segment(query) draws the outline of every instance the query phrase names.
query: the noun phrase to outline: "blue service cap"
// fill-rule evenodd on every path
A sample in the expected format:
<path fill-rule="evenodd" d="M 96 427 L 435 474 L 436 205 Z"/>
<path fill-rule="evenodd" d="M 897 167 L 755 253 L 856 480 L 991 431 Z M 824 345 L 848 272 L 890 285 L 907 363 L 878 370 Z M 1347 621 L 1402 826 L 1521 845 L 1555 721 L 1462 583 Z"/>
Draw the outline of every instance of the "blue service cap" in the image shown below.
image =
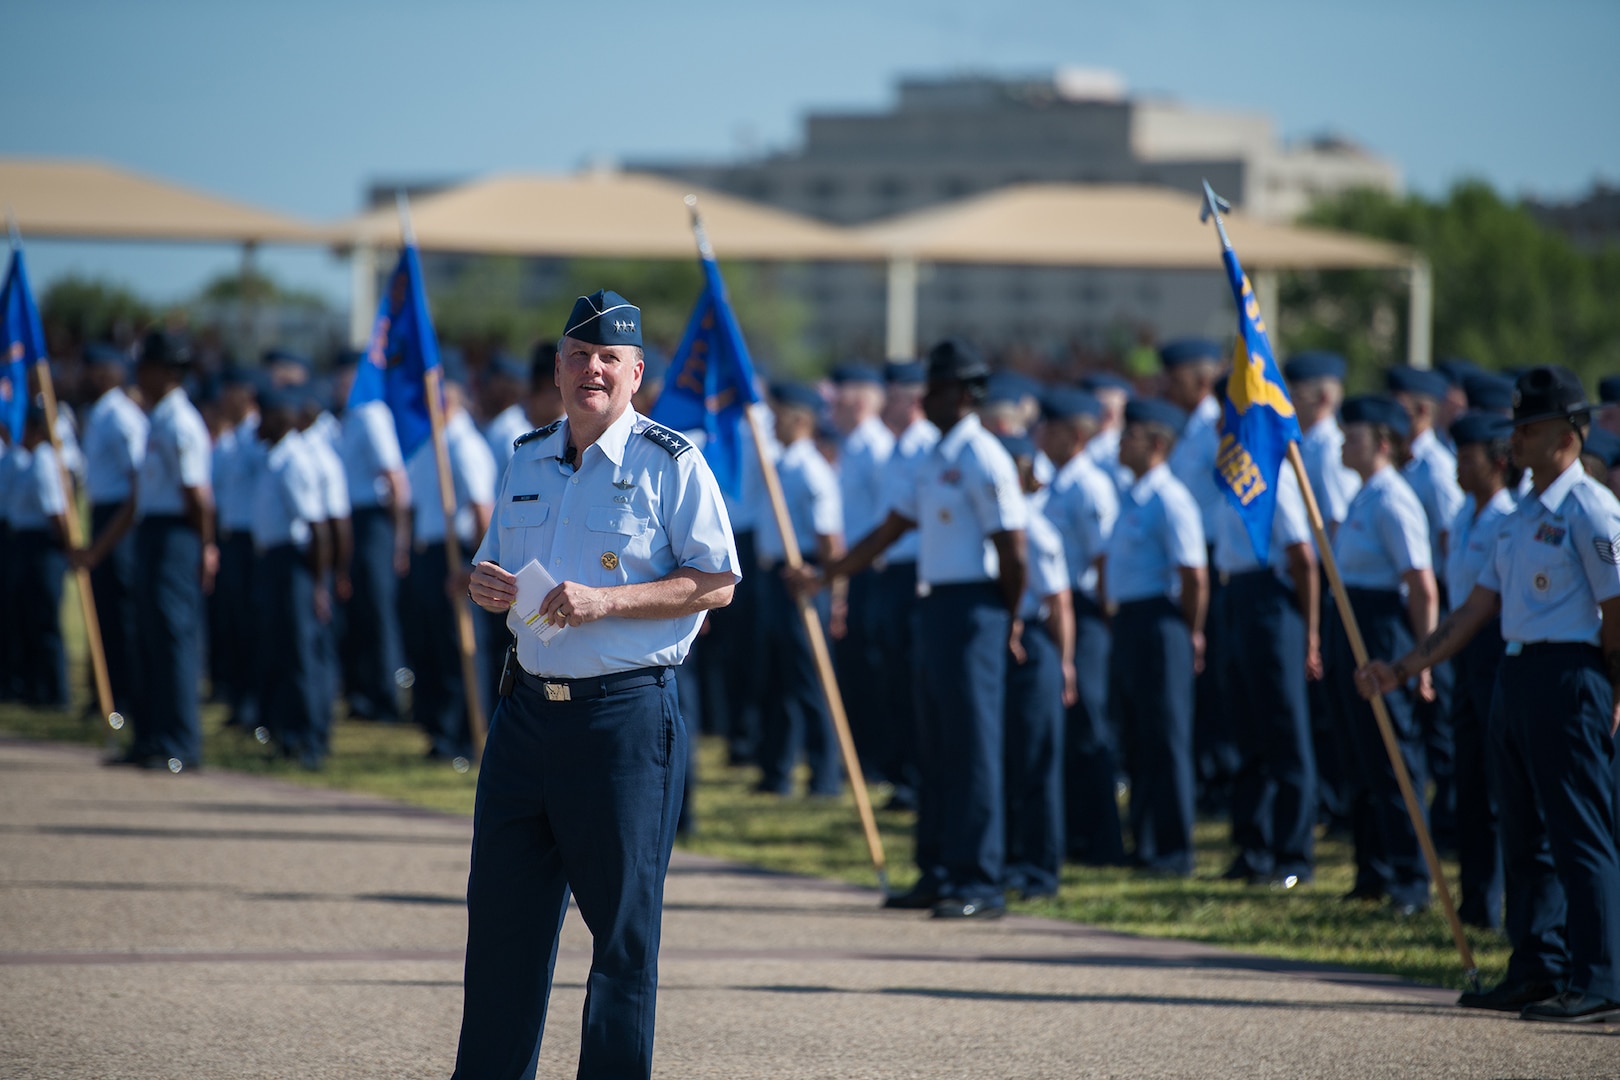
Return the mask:
<path fill-rule="evenodd" d="M 1176 339 L 1162 345 L 1159 350 L 1159 357 L 1164 368 L 1170 369 L 1197 361 L 1209 361 L 1220 363 L 1226 359 L 1226 351 L 1219 342 L 1209 338 L 1189 337 Z"/>
<path fill-rule="evenodd" d="M 83 362 L 87 365 L 109 364 L 110 365 L 127 366 L 130 358 L 127 352 L 109 343 L 103 342 L 92 342 L 84 347 L 82 354 Z"/>
<path fill-rule="evenodd" d="M 1101 414 L 1101 404 L 1092 394 L 1075 387 L 1060 386 L 1049 388 L 1041 397 L 1041 413 L 1043 418 L 1051 420 L 1068 420 L 1085 417 L 1098 418 Z"/>
<path fill-rule="evenodd" d="M 1343 402 L 1340 412 L 1340 424 L 1366 423 L 1386 426 L 1402 438 L 1409 438 L 1411 430 L 1410 418 L 1405 408 L 1393 397 L 1382 394 L 1364 394 L 1350 397 Z"/>
<path fill-rule="evenodd" d="M 1450 385 L 1445 376 L 1434 370 L 1420 369 L 1405 365 L 1399 365 L 1389 369 L 1386 374 L 1386 387 L 1392 393 L 1410 393 L 1437 399 L 1445 398 Z"/>
<path fill-rule="evenodd" d="M 1598 385 L 1599 401 L 1604 404 L 1620 404 L 1620 376 L 1608 376 L 1599 380 Z"/>
<path fill-rule="evenodd" d="M 1127 377 L 1111 372 L 1093 372 L 1085 375 L 1078 381 L 1081 389 L 1094 394 L 1100 390 L 1119 390 L 1132 397 L 1136 391 L 1134 385 Z"/>
<path fill-rule="evenodd" d="M 488 373 L 494 376 L 507 378 L 519 381 L 526 381 L 529 376 L 529 366 L 516 357 L 504 351 L 499 351 L 491 356 L 488 366 Z"/>
<path fill-rule="evenodd" d="M 1591 407 L 1587 401 L 1579 377 L 1567 367 L 1556 365 L 1533 367 L 1516 381 L 1513 402 L 1513 421 L 1516 426 L 1554 418 L 1575 418 L 1589 414 Z"/>
<path fill-rule="evenodd" d="M 640 310 L 619 294 L 610 290 L 600 290 L 588 296 L 580 296 L 574 304 L 562 336 L 593 344 L 609 346 L 643 346 Z"/>
<path fill-rule="evenodd" d="M 262 355 L 261 360 L 262 365 L 267 366 L 278 364 L 290 364 L 308 371 L 314 367 L 310 359 L 287 349 L 277 347 L 266 350 Z"/>
<path fill-rule="evenodd" d="M 798 382 L 778 382 L 771 385 L 770 389 L 771 397 L 778 403 L 785 406 L 802 408 L 817 412 L 824 408 L 824 400 L 819 392 L 813 387 Z"/>
<path fill-rule="evenodd" d="M 1482 369 L 1473 361 L 1460 357 L 1448 357 L 1434 363 L 1434 369 L 1447 379 L 1451 385 L 1465 387 L 1469 377 L 1481 373 Z"/>
<path fill-rule="evenodd" d="M 1466 445 L 1482 443 L 1510 437 L 1513 427 L 1510 419 L 1497 413 L 1471 410 L 1462 414 L 1450 426 L 1449 430 L 1453 443 L 1459 447 Z"/>
<path fill-rule="evenodd" d="M 928 354 L 927 365 L 928 380 L 932 382 L 948 381 L 983 382 L 990 377 L 989 365 L 972 345 L 959 338 L 950 338 L 935 345 Z"/>
<path fill-rule="evenodd" d="M 885 383 L 889 385 L 921 385 L 927 382 L 927 370 L 925 364 L 920 361 L 888 362 L 884 367 L 883 375 Z"/>
<path fill-rule="evenodd" d="M 1593 426 L 1588 433 L 1582 450 L 1582 454 L 1590 454 L 1599 458 L 1608 470 L 1620 466 L 1620 437 L 1601 427 Z"/>
<path fill-rule="evenodd" d="M 1156 424 L 1167 428 L 1179 437 L 1186 423 L 1187 413 L 1168 402 L 1157 399 L 1138 398 L 1127 402 L 1124 412 L 1125 424 L 1138 423 Z"/>
<path fill-rule="evenodd" d="M 1513 381 L 1505 377 L 1491 373 L 1480 371 L 1467 376 L 1462 382 L 1469 409 L 1488 410 L 1506 413 L 1511 410 L 1514 385 Z"/>
<path fill-rule="evenodd" d="M 882 382 L 882 376 L 874 366 L 856 362 L 850 362 L 836 365 L 828 375 L 834 385 L 857 384 L 863 383 L 878 384 Z"/>
<path fill-rule="evenodd" d="M 1299 382 L 1319 378 L 1331 378 L 1342 382 L 1346 376 L 1347 365 L 1344 357 L 1337 353 L 1323 350 L 1313 350 L 1299 353 L 1289 358 L 1284 365 L 1283 373 L 1288 382 Z"/>
<path fill-rule="evenodd" d="M 996 437 L 1008 454 L 1015 459 L 1024 458 L 1034 459 L 1036 452 L 1036 448 L 1032 439 L 1028 435 L 1008 434 L 998 434 Z"/>
<path fill-rule="evenodd" d="M 143 338 L 139 352 L 139 363 L 174 368 L 185 368 L 190 366 L 195 358 L 189 339 L 181 332 L 154 329 L 148 332 Z"/>
<path fill-rule="evenodd" d="M 1039 384 L 1025 376 L 1013 372 L 997 371 L 989 376 L 986 382 L 986 391 L 983 404 L 1021 404 L 1026 398 L 1039 396 L 1040 389 Z"/>

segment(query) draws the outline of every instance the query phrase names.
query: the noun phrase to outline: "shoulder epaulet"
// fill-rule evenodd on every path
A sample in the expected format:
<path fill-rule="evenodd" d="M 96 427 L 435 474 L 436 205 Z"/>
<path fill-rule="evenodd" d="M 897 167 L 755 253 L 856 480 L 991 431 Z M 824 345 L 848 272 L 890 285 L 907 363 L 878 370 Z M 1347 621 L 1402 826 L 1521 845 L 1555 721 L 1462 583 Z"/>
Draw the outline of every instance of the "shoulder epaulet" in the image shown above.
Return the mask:
<path fill-rule="evenodd" d="M 546 437 L 556 432 L 561 426 L 564 421 L 558 420 L 546 426 L 529 431 L 515 439 L 513 445 L 514 451 L 529 442 Z"/>
<path fill-rule="evenodd" d="M 692 443 L 676 432 L 655 423 L 649 423 L 641 434 L 662 448 L 674 459 L 693 448 Z"/>

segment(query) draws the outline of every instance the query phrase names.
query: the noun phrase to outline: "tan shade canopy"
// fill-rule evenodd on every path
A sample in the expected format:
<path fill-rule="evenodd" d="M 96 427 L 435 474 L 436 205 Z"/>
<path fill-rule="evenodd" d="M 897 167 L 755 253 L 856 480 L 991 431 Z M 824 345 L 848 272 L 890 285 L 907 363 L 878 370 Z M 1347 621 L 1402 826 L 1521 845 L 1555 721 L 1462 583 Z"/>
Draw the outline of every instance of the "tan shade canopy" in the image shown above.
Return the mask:
<path fill-rule="evenodd" d="M 257 243 L 266 242 L 314 244 L 326 241 L 326 232 L 313 224 L 96 162 L 0 158 L 0 206 L 11 209 L 25 238 L 69 238 L 102 240 Z"/>
<path fill-rule="evenodd" d="M 684 198 L 692 187 L 645 174 L 594 172 L 568 176 L 496 175 L 413 201 L 409 210 L 419 248 L 431 250 L 571 257 L 692 258 L 696 247 Z M 799 260 L 860 260 L 882 256 L 852 233 L 807 218 L 718 193 L 696 191 L 706 228 L 718 255 L 723 258 Z M 401 239 L 396 210 L 390 206 L 333 227 L 333 241 L 397 245 Z"/>
<path fill-rule="evenodd" d="M 1033 184 L 1004 188 L 979 196 L 877 222 L 856 230 L 869 244 L 895 256 L 935 262 L 1151 268 L 1211 269 L 1220 266 L 1220 246 L 1212 224 L 1199 223 L 1199 198 L 1158 187 Z M 1373 268 L 1409 266 L 1412 256 L 1398 246 L 1325 230 L 1263 223 L 1235 214 L 1223 214 L 1233 244 L 1246 269 Z"/>

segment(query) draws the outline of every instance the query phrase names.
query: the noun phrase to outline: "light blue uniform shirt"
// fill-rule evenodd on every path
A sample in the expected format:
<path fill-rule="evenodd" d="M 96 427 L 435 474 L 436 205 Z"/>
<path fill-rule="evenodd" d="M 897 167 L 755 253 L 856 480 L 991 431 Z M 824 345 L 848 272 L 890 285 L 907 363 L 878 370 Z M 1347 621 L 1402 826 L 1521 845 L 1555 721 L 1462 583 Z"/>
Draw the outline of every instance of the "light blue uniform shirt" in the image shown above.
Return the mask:
<path fill-rule="evenodd" d="M 1317 503 L 1325 523 L 1337 525 L 1344 521 L 1350 502 L 1362 486 L 1358 473 L 1343 464 L 1342 458 L 1343 432 L 1336 419 L 1329 415 L 1304 432 L 1300 445 L 1301 457 Z"/>
<path fill-rule="evenodd" d="M 1431 566 L 1442 567 L 1441 536 L 1448 531 L 1462 508 L 1464 497 L 1456 478 L 1456 460 L 1454 454 L 1445 447 L 1431 429 L 1416 437 L 1411 444 L 1411 458 L 1403 468 L 1402 473 L 1423 507 L 1430 528 Z"/>
<path fill-rule="evenodd" d="M 1047 493 L 1044 513 L 1061 534 L 1072 588 L 1093 599 L 1097 596 L 1098 577 L 1095 562 L 1103 555 L 1119 515 L 1119 493 L 1113 481 L 1083 450 L 1060 469 Z"/>
<path fill-rule="evenodd" d="M 147 448 L 143 458 L 137 493 L 137 505 L 140 516 L 178 516 L 184 514 L 183 488 L 207 489 L 210 485 L 211 445 L 206 424 L 182 388 L 176 387 L 166 394 L 151 411 Z"/>
<path fill-rule="evenodd" d="M 321 500 L 319 469 L 312 452 L 311 439 L 304 433 L 292 429 L 274 447 L 266 447 L 251 490 L 251 531 L 255 550 L 262 553 L 278 546 L 290 544 L 302 550 L 309 545 L 311 524 L 327 517 Z"/>
<path fill-rule="evenodd" d="M 739 493 L 735 499 L 728 494 L 723 495 L 729 520 L 735 532 L 752 532 L 769 521 L 772 513 L 753 437 L 753 427 L 745 417 L 739 420 L 739 448 L 740 460 Z M 757 418 L 764 434 L 766 455 L 774 462 L 779 458 L 781 447 L 774 434 L 774 416 L 768 404 L 760 402 L 748 407 Z"/>
<path fill-rule="evenodd" d="M 1604 486 L 1587 476 L 1578 459 L 1539 496 L 1529 495 L 1497 527 L 1494 548 L 1476 584 L 1501 596 L 1502 638 L 1511 643 L 1550 642 L 1599 643 L 1602 620 L 1599 604 L 1620 595 L 1620 501 Z"/>
<path fill-rule="evenodd" d="M 661 580 L 681 568 L 742 578 L 733 536 L 717 483 L 701 453 L 677 435 L 629 409 L 580 455 L 575 471 L 562 462 L 569 432 L 566 419 L 549 426 L 516 450 L 500 494 L 495 519 L 473 561 L 493 561 L 515 574 L 531 560 L 538 560 L 557 581 L 604 587 Z M 565 678 L 581 678 L 652 666 L 680 665 L 700 629 L 703 612 L 672 619 L 608 618 L 563 630 L 545 646 L 526 631 L 516 634 L 518 661 L 530 673 Z"/>
<path fill-rule="evenodd" d="M 818 450 L 812 438 L 805 438 L 784 449 L 776 465 L 785 503 L 801 555 L 811 559 L 817 554 L 817 536 L 843 536 L 844 523 L 839 481 L 832 468 Z M 756 527 L 757 556 L 763 568 L 785 559 L 784 544 L 773 513 Z"/>
<path fill-rule="evenodd" d="M 880 521 L 885 520 L 902 499 L 915 492 L 921 466 L 940 437 L 937 427 L 925 418 L 919 418 L 911 423 L 896 440 L 895 449 L 884 472 L 881 494 L 882 510 Z M 916 564 L 921 539 L 916 530 L 910 530 L 886 550 L 881 558 L 883 565 Z M 851 544 L 858 542 L 865 534 L 850 533 L 848 539 Z"/>
<path fill-rule="evenodd" d="M 1115 484 L 1116 494 L 1128 490 L 1134 483 L 1135 479 L 1132 473 L 1119 462 L 1119 445 L 1122 433 L 1122 428 L 1115 427 L 1098 431 L 1087 444 L 1083 453 Z"/>
<path fill-rule="evenodd" d="M 918 581 L 934 585 L 987 582 L 999 577 L 999 558 L 990 536 L 998 533 L 1025 529 L 1029 512 L 1013 460 L 996 438 L 983 428 L 977 414 L 969 414 L 948 430 L 922 460 L 912 490 L 900 494 L 894 510 L 916 524 L 919 534 Z"/>
<path fill-rule="evenodd" d="M 18 444 L 0 444 L 0 520 L 9 525 L 13 515 L 13 504 L 12 493 L 16 489 L 21 473 L 27 470 L 30 454 Z"/>
<path fill-rule="evenodd" d="M 498 477 L 503 478 L 513 453 L 513 442 L 533 428 L 522 405 L 516 402 L 493 417 L 482 429 L 496 463 Z"/>
<path fill-rule="evenodd" d="M 1313 544 L 1313 539 L 1298 479 L 1286 464 L 1279 472 L 1267 564 L 1282 582 L 1292 585 L 1288 564 L 1287 549 L 1296 544 Z M 1223 495 L 1218 513 L 1214 547 L 1214 566 L 1220 572 L 1230 576 L 1257 570 L 1260 565 L 1247 529 L 1240 514 L 1229 498 Z"/>
<path fill-rule="evenodd" d="M 83 446 L 87 498 L 92 505 L 124 503 L 129 498 L 140 469 L 148 436 L 149 423 L 144 413 L 120 388 L 114 387 L 101 396 L 87 414 Z"/>
<path fill-rule="evenodd" d="M 1040 510 L 1039 499 L 1026 499 L 1028 514 L 1026 529 L 1026 542 L 1028 573 L 1025 592 L 1020 601 L 1019 617 L 1027 622 L 1043 619 L 1049 615 L 1048 600 L 1054 595 L 1070 590 L 1070 573 L 1065 557 L 1063 539 L 1056 528 Z"/>
<path fill-rule="evenodd" d="M 896 439 L 879 417 L 871 416 L 864 420 L 842 442 L 839 461 L 839 482 L 846 536 L 852 542 L 868 534 L 884 520 L 886 513 L 883 497 L 884 472 L 896 448 Z"/>
<path fill-rule="evenodd" d="M 304 434 L 312 457 L 318 469 L 320 492 L 324 519 L 333 520 L 350 517 L 352 512 L 344 465 L 330 441 L 312 425 Z"/>
<path fill-rule="evenodd" d="M 245 418 L 236 428 L 222 436 L 214 447 L 212 458 L 213 487 L 216 495 L 216 507 L 221 528 L 225 532 L 252 531 L 254 516 L 255 490 L 267 451 L 258 437 L 259 415 L 255 413 Z"/>
<path fill-rule="evenodd" d="M 1215 467 L 1219 438 L 1216 426 L 1221 416 L 1221 406 L 1211 394 L 1204 398 L 1189 415 L 1185 428 L 1168 455 L 1167 463 L 1171 471 L 1193 498 L 1199 510 L 1201 524 L 1206 538 L 1214 535 L 1216 513 L 1224 497 L 1215 479 Z"/>
<path fill-rule="evenodd" d="M 1179 598 L 1181 587 L 1179 569 L 1207 566 L 1207 547 L 1198 506 L 1165 462 L 1149 470 L 1122 497 L 1118 519 L 1107 543 L 1105 568 L 1107 599 L 1116 604 L 1158 597 Z"/>
<path fill-rule="evenodd" d="M 496 465 L 488 446 L 466 412 L 458 411 L 445 423 L 445 435 L 456 510 L 455 514 L 456 532 L 463 546 L 463 553 L 478 542 L 473 505 L 493 506 L 496 492 Z M 433 442 L 430 438 L 417 448 L 407 464 L 407 475 L 412 492 L 413 542 L 418 545 L 443 542 L 446 532 Z"/>
<path fill-rule="evenodd" d="M 1385 466 L 1367 480 L 1350 504 L 1347 515 L 1334 537 L 1333 552 L 1345 587 L 1392 591 L 1402 590 L 1402 575 L 1412 570 L 1432 569 L 1432 555 L 1427 518 L 1419 501 L 1409 485 L 1392 466 Z"/>
<path fill-rule="evenodd" d="M 405 468 L 392 413 L 382 400 L 372 400 L 348 409 L 343 417 L 339 439 L 339 453 L 344 465 L 347 490 L 353 509 L 368 509 L 389 505 L 390 490 L 385 475 Z"/>
<path fill-rule="evenodd" d="M 66 513 L 67 504 L 57 457 L 49 442 L 43 442 L 31 452 L 22 451 L 16 464 L 9 495 L 11 527 L 17 531 L 41 531 L 47 529 L 49 517 Z"/>
<path fill-rule="evenodd" d="M 1512 490 L 1504 488 L 1496 493 L 1481 512 L 1476 515 L 1473 496 L 1467 496 L 1463 507 L 1452 524 L 1445 570 L 1447 586 L 1453 606 L 1459 606 L 1472 591 L 1491 555 L 1501 522 L 1516 509 L 1518 500 Z"/>

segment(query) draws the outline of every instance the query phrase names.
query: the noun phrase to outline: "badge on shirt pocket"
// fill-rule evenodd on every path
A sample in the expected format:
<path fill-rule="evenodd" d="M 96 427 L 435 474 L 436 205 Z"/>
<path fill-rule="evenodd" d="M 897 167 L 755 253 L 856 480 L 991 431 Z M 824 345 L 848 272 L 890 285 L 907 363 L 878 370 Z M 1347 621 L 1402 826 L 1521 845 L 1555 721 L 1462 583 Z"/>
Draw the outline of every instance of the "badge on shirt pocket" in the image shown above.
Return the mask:
<path fill-rule="evenodd" d="M 635 514 L 628 506 L 597 506 L 589 509 L 586 517 L 588 553 L 592 548 L 598 549 L 597 559 L 601 569 L 596 585 L 609 585 L 625 583 L 626 574 L 622 568 L 626 549 L 646 531 L 650 519 Z"/>

